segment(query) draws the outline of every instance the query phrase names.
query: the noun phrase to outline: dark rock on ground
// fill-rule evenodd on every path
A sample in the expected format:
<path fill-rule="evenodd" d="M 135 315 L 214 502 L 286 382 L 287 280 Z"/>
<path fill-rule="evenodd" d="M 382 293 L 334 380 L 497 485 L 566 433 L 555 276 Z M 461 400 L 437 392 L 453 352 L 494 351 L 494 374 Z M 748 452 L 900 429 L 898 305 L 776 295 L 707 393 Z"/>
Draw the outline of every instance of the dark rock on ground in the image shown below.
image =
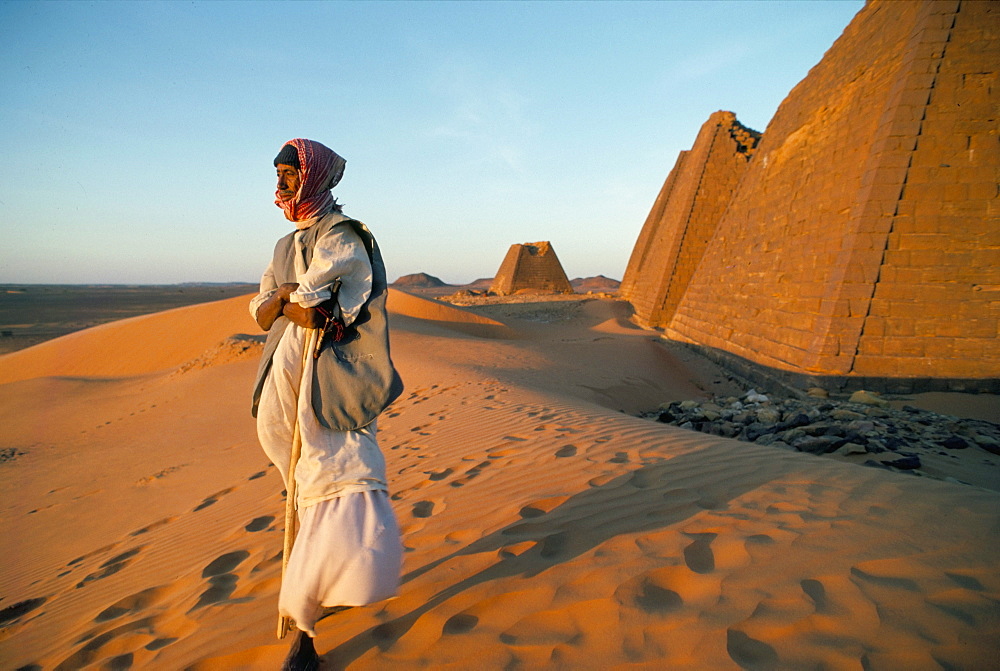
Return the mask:
<path fill-rule="evenodd" d="M 947 450 L 981 449 L 994 454 L 1000 454 L 1000 425 L 981 420 L 961 419 L 907 406 L 895 411 L 875 393 L 854 394 L 850 400 L 841 401 L 811 394 L 803 398 L 778 398 L 751 390 L 739 397 L 716 397 L 709 401 L 675 401 L 643 416 L 683 428 L 757 444 L 775 446 L 820 455 L 835 453 L 841 455 L 885 455 L 891 458 L 868 459 L 863 465 L 913 472 L 921 468 L 920 453 L 948 454 Z"/>

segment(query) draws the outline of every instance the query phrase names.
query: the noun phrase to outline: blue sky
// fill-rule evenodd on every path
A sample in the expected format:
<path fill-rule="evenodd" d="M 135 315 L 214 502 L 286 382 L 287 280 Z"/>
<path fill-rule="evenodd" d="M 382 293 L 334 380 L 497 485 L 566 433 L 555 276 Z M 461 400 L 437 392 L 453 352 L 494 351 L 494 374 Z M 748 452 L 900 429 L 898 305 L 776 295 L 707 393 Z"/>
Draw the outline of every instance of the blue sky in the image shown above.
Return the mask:
<path fill-rule="evenodd" d="M 732 110 L 744 125 L 763 131 L 786 94 L 816 64 L 862 5 L 862 0 L 783 2 L 0 2 L 0 146 L 9 163 L 0 187 L 0 283 L 157 283 L 258 280 L 276 240 L 291 228 L 273 202 L 273 157 L 288 138 L 307 137 L 322 141 L 347 159 L 345 177 L 335 191 L 348 214 L 367 223 L 381 243 L 390 278 L 424 271 L 456 284 L 495 274 L 510 244 L 550 240 L 570 278 L 600 274 L 621 279 L 636 236 L 679 151 L 690 148 L 701 125 L 716 109 Z"/>

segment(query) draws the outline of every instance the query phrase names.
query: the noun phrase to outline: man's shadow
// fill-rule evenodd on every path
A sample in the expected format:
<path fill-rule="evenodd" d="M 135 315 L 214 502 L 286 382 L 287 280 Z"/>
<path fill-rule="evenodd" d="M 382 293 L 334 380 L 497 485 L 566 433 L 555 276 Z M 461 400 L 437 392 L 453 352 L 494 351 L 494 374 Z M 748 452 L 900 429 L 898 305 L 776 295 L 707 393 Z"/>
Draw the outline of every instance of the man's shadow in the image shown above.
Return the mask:
<path fill-rule="evenodd" d="M 417 608 L 356 635 L 327 653 L 325 662 L 333 668 L 344 668 L 373 648 L 387 650 L 410 629 L 421 616 L 453 597 L 480 584 L 516 576 L 531 578 L 583 554 L 620 535 L 652 531 L 674 525 L 707 509 L 720 510 L 731 500 L 771 480 L 775 471 L 752 467 L 761 461 L 741 458 L 741 446 L 721 442 L 698 451 L 640 467 L 609 482 L 581 492 L 547 513 L 529 507 L 521 510 L 522 519 L 453 553 L 424 565 L 402 576 L 403 585 L 458 557 L 488 552 L 495 553 L 512 544 L 534 541 L 535 546 L 520 555 L 501 553 L 499 561 L 473 575 L 447 586 Z M 691 570 L 699 574 L 714 571 L 714 558 L 710 545 L 715 534 L 691 534 L 693 541 L 684 551 L 684 560 Z M 459 633 L 473 629 L 478 621 L 475 617 L 458 615 L 445 622 L 444 633 Z"/>

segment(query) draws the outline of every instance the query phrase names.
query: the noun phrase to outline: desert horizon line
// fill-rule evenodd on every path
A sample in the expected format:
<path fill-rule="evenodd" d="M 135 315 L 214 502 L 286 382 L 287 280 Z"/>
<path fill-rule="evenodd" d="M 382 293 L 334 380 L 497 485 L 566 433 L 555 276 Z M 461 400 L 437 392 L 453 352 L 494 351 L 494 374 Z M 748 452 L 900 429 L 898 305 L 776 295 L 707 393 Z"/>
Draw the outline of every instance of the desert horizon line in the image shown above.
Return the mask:
<path fill-rule="evenodd" d="M 9 287 L 57 287 L 61 286 L 74 287 L 162 287 L 185 286 L 231 286 L 244 284 L 258 286 L 260 281 L 254 280 L 203 281 L 197 280 L 175 282 L 112 282 L 108 281 L 54 282 L 45 283 L 37 282 L 5 281 L 0 282 L 0 288 Z M 482 276 L 468 282 L 449 282 L 442 280 L 446 285 L 457 286 L 464 286 L 487 280 L 492 280 L 494 276 Z M 599 273 L 598 274 L 574 277 L 571 281 L 584 280 L 594 278 L 603 278 L 616 281 L 621 280 Z M 400 275 L 389 284 L 393 284 L 401 279 L 422 274 L 434 276 L 424 271 Z"/>

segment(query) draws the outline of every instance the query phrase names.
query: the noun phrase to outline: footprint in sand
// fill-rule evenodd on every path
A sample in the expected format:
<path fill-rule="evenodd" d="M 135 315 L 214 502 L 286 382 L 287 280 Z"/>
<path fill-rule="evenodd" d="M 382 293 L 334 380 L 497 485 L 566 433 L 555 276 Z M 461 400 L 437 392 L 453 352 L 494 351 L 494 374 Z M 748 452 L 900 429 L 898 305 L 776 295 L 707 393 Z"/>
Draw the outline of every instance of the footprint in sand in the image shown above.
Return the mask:
<path fill-rule="evenodd" d="M 469 632 L 476 627 L 479 622 L 479 618 L 473 615 L 464 613 L 459 613 L 448 619 L 443 626 L 442 634 L 461 634 Z"/>
<path fill-rule="evenodd" d="M 639 489 L 646 489 L 651 487 L 658 486 L 662 484 L 660 476 L 648 469 L 641 469 L 632 472 L 626 484 Z"/>
<path fill-rule="evenodd" d="M 521 508 L 519 513 L 522 518 L 527 519 L 543 516 L 564 503 L 570 497 L 566 496 L 557 496 L 537 500 Z"/>
<path fill-rule="evenodd" d="M 117 548 L 123 544 L 120 542 L 116 542 L 109 545 L 99 548 L 84 555 L 82 555 L 74 559 L 67 563 L 67 567 L 71 567 L 82 562 L 91 557 L 109 552 Z"/>
<path fill-rule="evenodd" d="M 249 551 L 241 550 L 220 555 L 203 569 L 202 578 L 209 578 L 209 586 L 200 596 L 198 601 L 188 612 L 195 611 L 205 606 L 222 602 L 228 599 L 235 590 L 239 577 L 231 572 L 249 557 Z"/>
<path fill-rule="evenodd" d="M 92 638 L 78 650 L 68 657 L 55 667 L 55 671 L 72 671 L 86 667 L 97 659 L 100 649 L 113 642 L 120 646 L 120 639 L 136 633 L 147 636 L 155 636 L 155 618 L 145 617 L 130 623 L 125 624 L 103 633 Z M 109 669 L 126 669 L 131 668 L 133 661 L 133 653 L 127 653 L 113 658 L 102 668 Z"/>
<path fill-rule="evenodd" d="M 205 606 L 222 602 L 227 600 L 235 590 L 239 577 L 234 574 L 228 573 L 212 577 L 209 581 L 210 586 L 200 595 L 198 602 L 187 612 L 190 613 Z"/>
<path fill-rule="evenodd" d="M 961 587 L 968 590 L 977 591 L 984 591 L 985 589 L 984 585 L 975 577 L 951 572 L 946 572 L 943 574 Z"/>
<path fill-rule="evenodd" d="M 576 456 L 578 449 L 575 445 L 570 444 L 562 447 L 554 453 L 557 458 L 569 457 Z"/>
<path fill-rule="evenodd" d="M 146 526 L 131 533 L 130 536 L 133 537 L 147 533 L 155 529 L 166 525 L 176 520 L 176 516 L 170 516 Z"/>
<path fill-rule="evenodd" d="M 459 487 L 463 486 L 480 474 L 482 470 L 493 463 L 489 461 L 483 461 L 468 470 L 463 477 L 450 483 L 452 487 Z"/>
<path fill-rule="evenodd" d="M 16 621 L 23 616 L 37 609 L 47 601 L 47 597 L 39 597 L 18 602 L 0 610 L 0 627 L 6 627 L 8 624 Z"/>
<path fill-rule="evenodd" d="M 427 518 L 432 516 L 435 505 L 434 501 L 425 500 L 413 503 L 412 510 L 412 516 L 418 518 Z"/>
<path fill-rule="evenodd" d="M 754 639 L 743 632 L 733 629 L 727 629 L 727 651 L 731 659 L 742 668 L 759 670 L 764 669 L 774 669 L 778 667 L 779 659 L 777 653 L 770 645 Z"/>
<path fill-rule="evenodd" d="M 221 555 L 211 562 L 203 569 L 202 578 L 207 578 L 221 575 L 230 572 L 249 557 L 249 552 L 245 550 L 240 550 Z"/>
<path fill-rule="evenodd" d="M 262 516 L 254 519 L 243 528 L 248 532 L 257 532 L 265 529 L 274 521 L 275 517 L 273 516 Z"/>
<path fill-rule="evenodd" d="M 714 554 L 710 546 L 711 542 L 718 536 L 714 533 L 685 533 L 685 535 L 695 540 L 683 550 L 685 563 L 690 570 L 696 573 L 705 574 L 714 571 L 715 565 Z"/>
<path fill-rule="evenodd" d="M 657 577 L 654 572 L 641 575 L 620 585 L 615 594 L 619 602 L 626 605 L 631 605 L 646 613 L 653 615 L 660 615 L 676 611 L 683 607 L 684 602 L 680 594 L 661 583 L 662 579 Z"/>
<path fill-rule="evenodd" d="M 158 586 L 141 591 L 117 601 L 96 616 L 94 622 L 100 623 L 112 620 L 131 613 L 136 613 L 146 609 L 158 601 L 171 590 L 163 586 Z"/>
<path fill-rule="evenodd" d="M 509 448 L 505 449 L 502 447 L 494 447 L 486 450 L 488 459 L 502 459 L 518 455 L 520 451 L 516 449 Z"/>
<path fill-rule="evenodd" d="M 234 488 L 227 488 L 209 496 L 201 502 L 198 506 L 194 508 L 192 512 L 196 512 L 215 504 L 223 496 L 234 491 Z"/>
<path fill-rule="evenodd" d="M 86 584 L 101 579 L 119 572 L 127 566 L 133 559 L 142 550 L 144 546 L 139 546 L 114 557 L 108 560 L 101 565 L 98 570 L 88 575 L 80 582 L 76 586 L 77 589 L 84 587 Z"/>
<path fill-rule="evenodd" d="M 150 484 L 184 468 L 188 464 L 183 464 L 176 466 L 171 466 L 163 469 L 151 475 L 139 479 L 135 484 L 141 486 Z"/>
<path fill-rule="evenodd" d="M 879 575 L 874 573 L 870 573 L 857 567 L 851 567 L 850 572 L 854 578 L 858 578 L 864 583 L 912 592 L 919 592 L 919 587 L 915 581 L 909 578 L 886 575 Z M 857 579 L 852 581 L 858 583 Z"/>
<path fill-rule="evenodd" d="M 248 477 L 248 481 L 251 481 L 265 476 L 266 475 L 266 471 L 260 471 Z"/>
<path fill-rule="evenodd" d="M 820 581 L 813 579 L 804 579 L 799 583 L 803 591 L 813 602 L 816 608 L 816 613 L 823 614 L 828 611 L 828 600 L 824 586 Z"/>
<path fill-rule="evenodd" d="M 756 561 L 769 561 L 780 546 L 777 543 L 774 538 L 767 534 L 753 534 L 745 538 L 744 543 L 744 547 L 748 555 Z"/>
<path fill-rule="evenodd" d="M 683 606 L 683 598 L 676 592 L 650 582 L 643 584 L 641 593 L 635 597 L 635 603 L 639 608 L 648 613 L 666 613 L 678 610 Z"/>
<path fill-rule="evenodd" d="M 251 569 L 250 573 L 253 574 L 265 571 L 281 563 L 283 556 L 283 552 L 279 550 L 276 554 L 268 558 L 262 560 Z"/>
<path fill-rule="evenodd" d="M 451 475 L 455 471 L 451 468 L 445 468 L 444 470 L 436 472 L 431 472 L 428 477 L 432 481 L 439 481 L 444 479 Z"/>

